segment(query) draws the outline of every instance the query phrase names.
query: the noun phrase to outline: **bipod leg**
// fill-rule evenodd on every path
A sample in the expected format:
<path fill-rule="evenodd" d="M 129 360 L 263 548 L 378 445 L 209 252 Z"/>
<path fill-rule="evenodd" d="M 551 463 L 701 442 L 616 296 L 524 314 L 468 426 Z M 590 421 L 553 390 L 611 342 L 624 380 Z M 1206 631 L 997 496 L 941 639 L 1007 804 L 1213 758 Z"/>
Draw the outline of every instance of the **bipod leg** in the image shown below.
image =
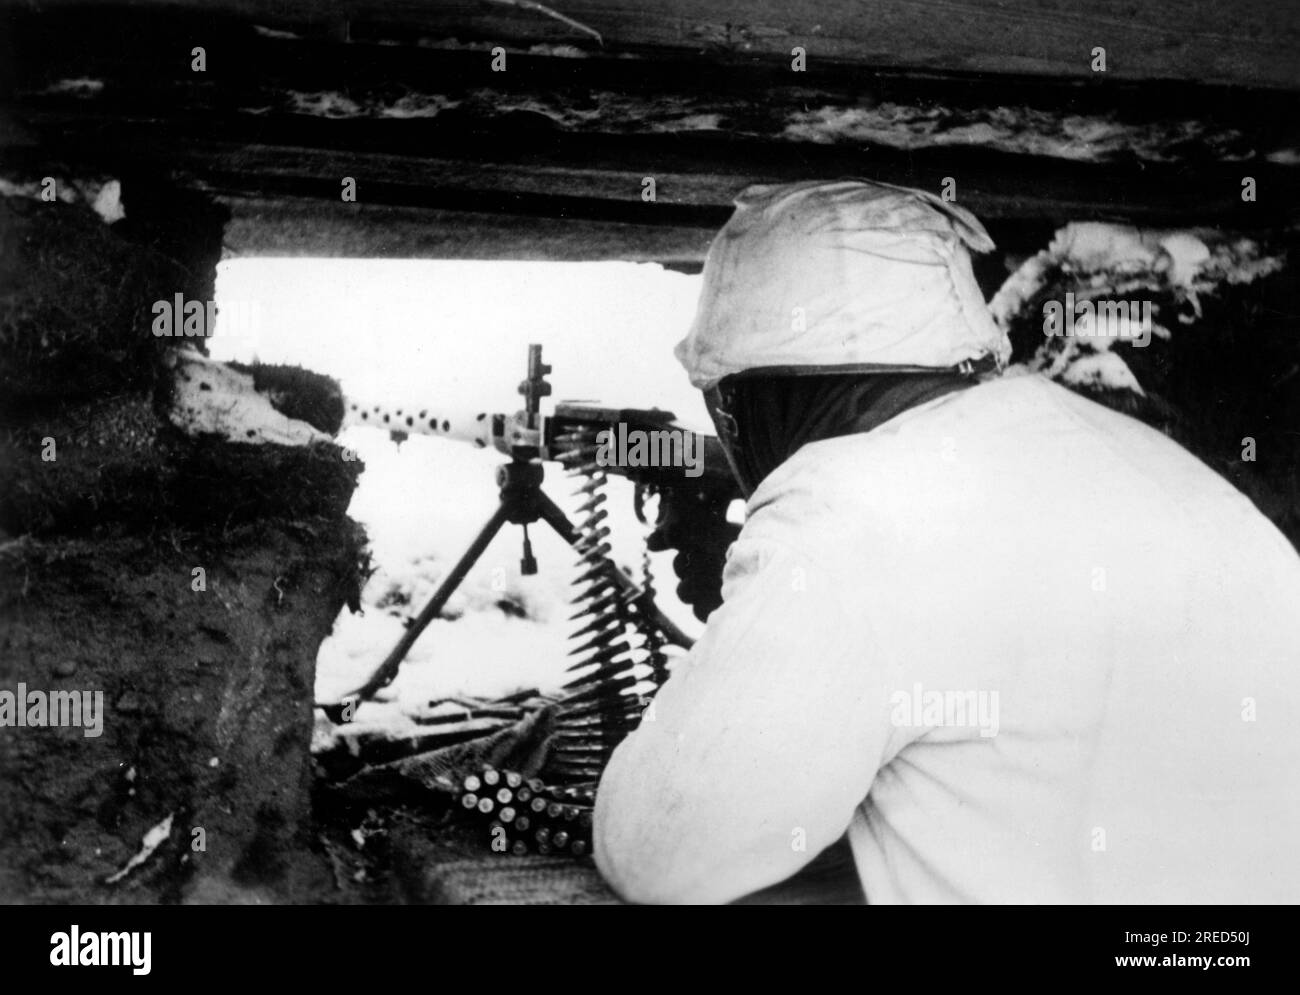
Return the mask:
<path fill-rule="evenodd" d="M 512 510 L 508 503 L 502 502 L 440 585 L 429 601 L 412 622 L 393 649 L 362 686 L 344 697 L 348 699 L 367 700 L 377 691 L 390 683 L 395 678 L 401 663 L 424 630 L 440 612 L 503 525 L 509 520 Z M 329 718 L 336 723 L 340 721 L 343 703 L 323 706 Z"/>

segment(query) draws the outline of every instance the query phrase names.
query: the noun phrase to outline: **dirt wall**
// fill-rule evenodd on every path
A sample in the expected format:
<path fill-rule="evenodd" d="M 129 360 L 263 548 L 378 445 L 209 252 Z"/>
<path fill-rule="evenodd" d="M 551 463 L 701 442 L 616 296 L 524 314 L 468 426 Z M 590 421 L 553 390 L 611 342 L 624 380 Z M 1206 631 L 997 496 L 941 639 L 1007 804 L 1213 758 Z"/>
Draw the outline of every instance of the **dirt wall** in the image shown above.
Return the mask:
<path fill-rule="evenodd" d="M 211 300 L 225 213 L 200 198 L 129 180 L 121 185 L 126 218 L 109 224 L 86 204 L 0 197 L 0 522 L 0 902 L 251 902 L 319 899 L 330 887 L 328 863 L 315 849 L 309 807 L 315 654 L 342 606 L 357 599 L 365 538 L 345 513 L 360 467 L 329 443 L 293 448 L 184 436 L 167 421 L 166 351 L 181 343 L 150 334 L 151 303 L 181 293 L 188 299 Z M 59 692 L 74 692 L 85 710 L 79 725 L 53 726 L 38 702 Z"/>

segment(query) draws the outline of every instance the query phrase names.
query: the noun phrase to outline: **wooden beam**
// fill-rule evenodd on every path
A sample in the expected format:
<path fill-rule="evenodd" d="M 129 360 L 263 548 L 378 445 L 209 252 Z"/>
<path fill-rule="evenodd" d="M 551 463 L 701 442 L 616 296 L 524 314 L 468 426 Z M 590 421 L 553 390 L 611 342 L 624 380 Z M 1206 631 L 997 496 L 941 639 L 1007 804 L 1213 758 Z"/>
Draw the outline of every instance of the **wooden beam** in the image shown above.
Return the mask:
<path fill-rule="evenodd" d="M 727 0 L 556 0 L 551 4 L 567 21 L 505 0 L 472 2 L 440 0 L 139 0 L 131 6 L 162 18 L 172 11 L 201 11 L 205 17 L 226 17 L 275 29 L 340 40 L 415 40 L 567 45 L 596 49 L 595 31 L 608 52 L 670 51 L 698 53 L 711 57 L 764 57 L 789 61 L 793 47 L 804 47 L 810 60 L 985 73 L 1024 73 L 1057 78 L 1093 78 L 1092 49 L 1106 48 L 1108 77 L 1127 80 L 1171 79 L 1294 89 L 1300 85 L 1300 7 L 1271 0 L 1151 0 L 1137 7 L 1128 0 L 858 0 L 751 0 L 741 6 Z M 43 9 L 85 9 L 84 0 L 44 0 Z M 7 7 L 28 6 L 6 0 Z"/>
<path fill-rule="evenodd" d="M 624 224 L 597 220 L 366 205 L 343 205 L 347 210 L 326 209 L 318 199 L 221 197 L 233 214 L 224 235 L 228 257 L 257 256 L 355 257 L 583 261 L 616 260 L 659 263 L 686 272 L 697 271 L 715 232 L 699 227 Z"/>
<path fill-rule="evenodd" d="M 1213 224 L 1250 229 L 1282 227 L 1300 218 L 1300 194 L 1293 166 L 1275 163 L 1088 163 L 958 146 L 905 150 L 848 144 L 807 144 L 701 133 L 612 135 L 513 129 L 510 120 L 480 121 L 468 131 L 459 122 L 378 120 L 335 121 L 298 117 L 272 121 L 256 116 L 187 116 L 154 120 L 98 119 L 80 111 L 72 115 L 31 113 L 25 119 L 47 136 L 41 155 L 74 158 L 92 148 L 99 167 L 125 175 L 162 175 L 177 183 L 229 197 L 313 199 L 340 212 L 353 208 L 339 199 L 342 178 L 355 178 L 359 203 L 390 207 L 540 216 L 636 225 L 717 228 L 736 194 L 750 184 L 855 176 L 939 191 L 948 177 L 960 202 L 989 219 L 1121 220 L 1147 224 Z M 1241 180 L 1248 172 L 1256 181 L 1259 199 L 1243 202 Z M 643 198 L 646 178 L 655 179 L 655 200 Z M 32 170 L 38 168 L 39 155 L 25 154 Z"/>
<path fill-rule="evenodd" d="M 72 13 L 56 3 L 54 13 L 14 15 L 16 47 L 0 102 L 0 116 L 22 129 L 25 145 L 0 135 L 0 168 L 38 178 L 56 163 L 123 176 L 128 192 L 156 176 L 215 196 L 232 206 L 238 251 L 555 258 L 658 258 L 676 265 L 695 265 L 738 192 L 753 183 L 858 176 L 939 191 L 951 179 L 958 200 L 1001 231 L 1038 233 L 1070 220 L 1094 219 L 1174 226 L 1213 224 L 1252 231 L 1287 226 L 1300 216 L 1300 93 L 1200 85 L 906 72 L 829 62 L 808 73 L 791 73 L 787 61 L 664 50 L 634 58 L 510 54 L 508 71 L 493 72 L 487 50 L 268 36 L 238 17 L 199 16 L 190 8 L 135 7 Z M 207 45 L 208 71 L 191 72 L 189 50 L 199 39 Z M 340 201 L 340 180 L 356 179 L 359 204 Z M 1244 176 L 1256 180 L 1257 200 L 1240 199 Z M 216 6 L 218 11 L 252 16 L 253 7 Z M 653 201 L 644 196 L 647 178 L 656 183 Z"/>

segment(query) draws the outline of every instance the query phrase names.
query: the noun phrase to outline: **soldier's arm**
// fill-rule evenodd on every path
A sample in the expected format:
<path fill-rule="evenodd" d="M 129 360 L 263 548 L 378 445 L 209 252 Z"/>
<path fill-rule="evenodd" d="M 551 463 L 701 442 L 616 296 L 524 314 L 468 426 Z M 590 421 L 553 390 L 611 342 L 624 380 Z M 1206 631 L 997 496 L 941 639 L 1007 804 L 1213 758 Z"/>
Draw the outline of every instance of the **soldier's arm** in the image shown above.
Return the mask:
<path fill-rule="evenodd" d="M 703 637 L 665 685 L 640 727 L 617 749 L 599 787 L 595 827 L 595 857 L 604 876 L 623 897 L 634 902 L 724 902 L 788 878 L 843 834 L 885 757 L 890 738 L 888 693 L 872 661 L 869 626 L 844 602 L 843 581 L 785 545 L 741 535 L 728 560 L 723 606 L 713 614 Z"/>

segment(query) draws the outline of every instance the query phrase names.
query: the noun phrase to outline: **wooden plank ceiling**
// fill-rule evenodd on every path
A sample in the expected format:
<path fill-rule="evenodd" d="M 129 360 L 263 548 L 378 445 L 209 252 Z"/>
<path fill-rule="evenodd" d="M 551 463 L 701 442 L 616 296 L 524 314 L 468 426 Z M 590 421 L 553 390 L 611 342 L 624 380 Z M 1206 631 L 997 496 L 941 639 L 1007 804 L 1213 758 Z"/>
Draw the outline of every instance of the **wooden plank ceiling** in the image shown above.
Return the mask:
<path fill-rule="evenodd" d="M 97 171 L 145 183 L 152 177 L 213 193 L 234 210 L 227 243 L 242 253 L 657 259 L 685 267 L 697 263 L 735 194 L 749 183 L 854 175 L 937 189 L 950 177 L 962 202 L 987 219 L 999 240 L 1030 245 L 1066 219 L 1101 218 L 1152 224 L 1218 224 L 1252 231 L 1296 222 L 1300 155 L 1300 13 L 1289 4 L 1057 2 L 755 3 L 731 6 L 712 0 L 558 3 L 549 13 L 525 3 L 338 2 L 219 0 L 202 3 L 0 3 L 0 176 Z M 340 201 L 341 178 L 357 179 L 357 204 Z M 1242 177 L 1256 179 L 1258 200 L 1241 200 Z M 805 48 L 807 71 L 791 71 L 791 49 Z M 1097 46 L 1106 48 L 1107 72 L 1090 68 Z M 506 71 L 494 71 L 491 49 L 506 48 Z M 204 72 L 191 68 L 195 45 L 206 52 Z M 655 180 L 655 200 L 643 198 L 647 176 Z"/>

